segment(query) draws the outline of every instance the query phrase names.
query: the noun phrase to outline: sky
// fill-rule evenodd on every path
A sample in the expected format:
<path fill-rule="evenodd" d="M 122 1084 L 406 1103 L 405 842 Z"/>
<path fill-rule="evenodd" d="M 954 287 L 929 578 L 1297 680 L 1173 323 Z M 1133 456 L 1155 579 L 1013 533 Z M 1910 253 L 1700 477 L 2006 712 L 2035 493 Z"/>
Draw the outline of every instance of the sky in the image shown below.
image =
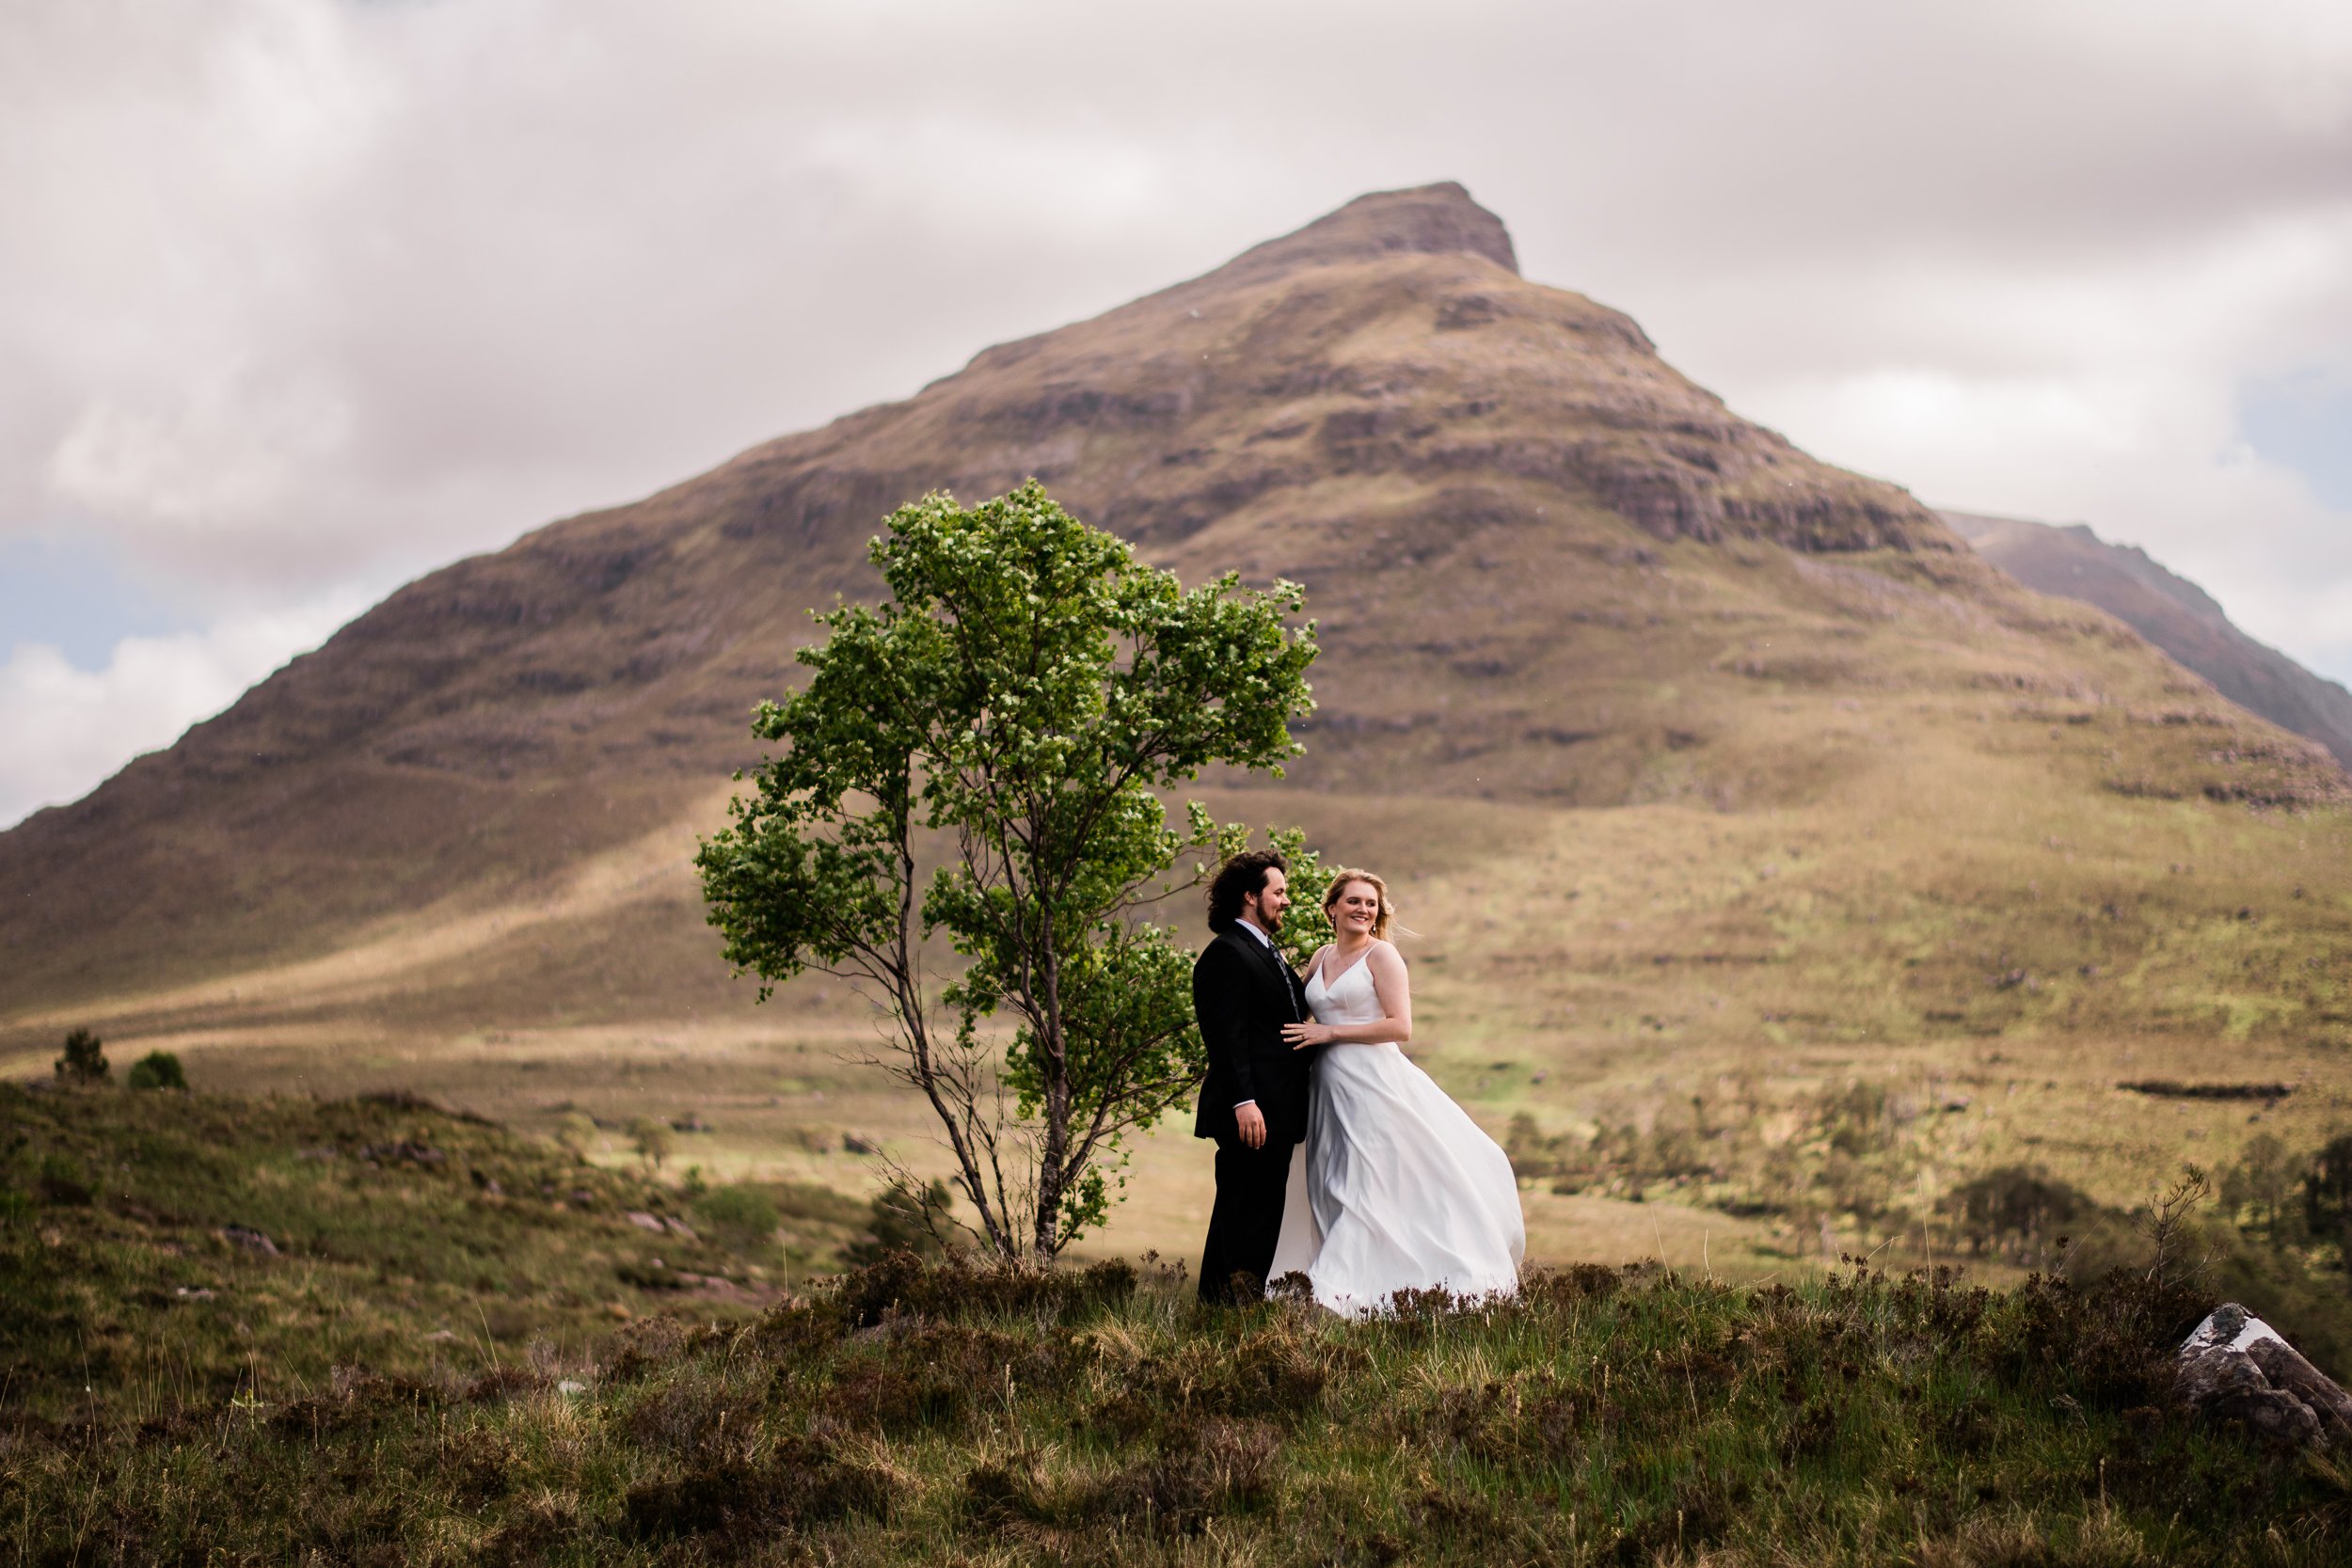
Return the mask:
<path fill-rule="evenodd" d="M 1678 369 L 1817 454 L 1959 509 L 2090 525 L 2200 582 L 2249 633 L 2352 683 L 2352 7 L 2336 0 L 1996 0 L 1936 7 L 1823 0 L 1073 4 L 985 0 L 12 0 L 0 15 L 0 825 L 76 796 L 201 719 L 411 577 L 574 512 L 638 498 L 758 441 L 913 391 L 989 344 L 1083 318 L 1204 270 L 1367 191 L 1457 179 L 1511 227 L 1525 274 L 1631 312 Z"/>

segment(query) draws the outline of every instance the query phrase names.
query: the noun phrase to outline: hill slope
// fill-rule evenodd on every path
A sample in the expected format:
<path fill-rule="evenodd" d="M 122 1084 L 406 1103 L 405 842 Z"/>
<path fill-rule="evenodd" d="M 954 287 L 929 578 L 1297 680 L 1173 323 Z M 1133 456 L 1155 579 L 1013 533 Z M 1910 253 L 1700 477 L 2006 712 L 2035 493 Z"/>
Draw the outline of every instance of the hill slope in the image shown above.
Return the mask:
<path fill-rule="evenodd" d="M 1724 697 L 1760 681 L 1883 689 L 1890 678 L 1960 687 L 2019 657 L 2069 659 L 2086 678 L 2160 703 L 2170 673 L 2097 624 L 2057 613 L 1975 564 L 1931 515 L 1898 489 L 1820 466 L 1674 373 L 1625 316 L 1517 277 L 1502 227 L 1453 185 L 1367 198 L 1216 273 L 1078 325 L 991 349 L 915 397 L 771 443 L 640 504 L 570 520 L 411 584 L 166 752 L 140 759 L 87 799 L 0 834 L 7 1010 L 329 948 L 363 921 L 447 900 L 546 888 L 583 860 L 691 812 L 746 753 L 745 713 L 790 676 L 807 607 L 872 589 L 862 546 L 888 508 L 933 487 L 978 498 L 1037 474 L 1077 512 L 1194 578 L 1226 567 L 1306 579 L 1326 629 L 1317 743 L 1301 783 L 1603 805 L 1639 798 L 1659 753 L 1711 739 L 1708 702 L 1650 700 L 1651 677 L 1684 676 Z M 1691 782 L 1734 800 L 1788 786 L 1750 776 L 1738 736 Z M 1899 671 L 1860 667 L 1864 626 L 1924 615 Z"/>
<path fill-rule="evenodd" d="M 2164 568 L 2138 547 L 2106 543 L 2086 525 L 2058 526 L 1947 511 L 1938 515 L 1985 557 L 2035 591 L 2090 603 L 2121 619 L 2178 662 L 2204 677 L 2230 701 L 2286 729 L 2320 742 L 2344 766 L 2352 768 L 2352 691 L 2308 671 L 2296 661 L 2243 633 L 2201 588 Z"/>

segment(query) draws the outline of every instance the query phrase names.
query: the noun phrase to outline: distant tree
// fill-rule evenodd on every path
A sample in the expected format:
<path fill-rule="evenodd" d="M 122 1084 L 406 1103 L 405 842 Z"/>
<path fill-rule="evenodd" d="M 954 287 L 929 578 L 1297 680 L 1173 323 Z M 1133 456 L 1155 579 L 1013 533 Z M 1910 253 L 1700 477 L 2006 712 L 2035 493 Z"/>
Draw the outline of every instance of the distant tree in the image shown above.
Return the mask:
<path fill-rule="evenodd" d="M 1990 1170 L 1948 1192 L 1940 1206 L 1976 1253 L 1990 1243 L 1997 1257 L 2006 1245 L 2013 1248 L 2022 1261 L 2039 1264 L 2062 1232 L 2098 1217 L 2098 1205 L 2085 1194 L 2037 1167 L 2011 1165 Z"/>
<path fill-rule="evenodd" d="M 2301 1179 L 2305 1227 L 2314 1240 L 2332 1241 L 2352 1259 L 2352 1133 L 2336 1135 L 2312 1156 Z"/>
<path fill-rule="evenodd" d="M 658 1172 L 675 1148 L 675 1135 L 671 1128 L 660 1120 L 648 1117 L 638 1117 L 629 1122 L 628 1130 L 633 1150 L 649 1170 Z"/>
<path fill-rule="evenodd" d="M 101 1039 L 87 1028 L 74 1028 L 64 1039 L 62 1053 L 53 1066 L 58 1079 L 72 1083 L 93 1084 L 104 1081 L 109 1076 L 110 1066 L 103 1052 Z"/>
<path fill-rule="evenodd" d="M 134 1090 L 166 1088 L 184 1090 L 188 1087 L 181 1059 L 174 1053 L 156 1049 L 131 1066 L 126 1075 L 126 1085 Z"/>
<path fill-rule="evenodd" d="M 2300 1217 L 2293 1203 L 2298 1172 L 2283 1143 L 2273 1134 L 2265 1132 L 2248 1142 L 2237 1163 L 2223 1174 L 2218 1201 L 2227 1215 L 2262 1228 L 2269 1241 L 2280 1242 L 2282 1227 Z"/>
<path fill-rule="evenodd" d="M 1295 752 L 1286 723 L 1311 707 L 1304 673 L 1315 652 L 1311 627 L 1288 627 L 1302 590 L 1240 591 L 1232 574 L 1188 592 L 1118 539 L 1073 518 L 1034 483 L 969 511 L 938 495 L 898 511 L 870 550 L 891 597 L 818 616 L 831 637 L 798 656 L 814 672 L 806 690 L 760 708 L 755 734 L 781 746 L 696 862 L 730 962 L 771 985 L 809 968 L 850 980 L 893 1021 L 882 1065 L 923 1095 L 943 1126 L 977 1234 L 1005 1259 L 1049 1259 L 1104 1216 L 1111 1195 L 1103 1165 L 1193 1086 L 1203 1065 L 1188 998 L 1189 954 L 1149 913 L 1181 851 L 1236 849 L 1246 836 L 1191 806 L 1184 832 L 1170 829 L 1159 794 L 1216 765 L 1275 772 Z M 946 976 L 926 941 L 941 935 L 965 963 Z M 981 1035 L 1000 1014 L 1012 1024 L 1007 1041 Z"/>

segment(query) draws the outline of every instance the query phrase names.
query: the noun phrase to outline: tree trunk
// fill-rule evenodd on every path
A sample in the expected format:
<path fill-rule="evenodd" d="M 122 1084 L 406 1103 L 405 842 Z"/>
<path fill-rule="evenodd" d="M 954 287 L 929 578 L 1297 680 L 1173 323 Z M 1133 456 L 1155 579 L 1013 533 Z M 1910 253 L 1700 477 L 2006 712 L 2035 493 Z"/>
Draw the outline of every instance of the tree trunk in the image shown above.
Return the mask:
<path fill-rule="evenodd" d="M 1045 1123 L 1039 1161 L 1035 1234 L 1036 1261 L 1049 1264 L 1057 1253 L 1058 1212 L 1065 1181 L 1063 1165 L 1069 1144 L 1069 1074 L 1058 991 L 1058 956 L 1053 945 L 1052 910 L 1041 904 L 1043 951 L 1039 968 L 1041 975 L 1040 1042 L 1045 1072 L 1043 1111 Z"/>

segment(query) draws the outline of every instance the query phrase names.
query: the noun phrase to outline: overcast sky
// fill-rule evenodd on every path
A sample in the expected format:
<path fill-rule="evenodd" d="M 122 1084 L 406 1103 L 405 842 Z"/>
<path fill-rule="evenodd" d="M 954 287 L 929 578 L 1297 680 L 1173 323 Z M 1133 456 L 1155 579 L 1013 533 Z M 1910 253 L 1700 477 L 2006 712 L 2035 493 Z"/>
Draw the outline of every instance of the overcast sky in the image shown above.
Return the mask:
<path fill-rule="evenodd" d="M 1366 191 L 1457 178 L 1511 227 L 1526 274 L 1631 311 L 1677 367 L 1823 458 L 1900 482 L 1933 504 L 2092 525 L 2201 582 L 2247 629 L 2334 678 L 2352 681 L 2352 8 L 2338 0 L 1854 3 L 1078 4 L 542 0 L 10 0 L 0 14 L 0 824 L 85 792 L 414 575 L 573 511 L 633 498 L 759 441 L 915 388 L 990 343 L 1085 317 L 1190 275 Z"/>

